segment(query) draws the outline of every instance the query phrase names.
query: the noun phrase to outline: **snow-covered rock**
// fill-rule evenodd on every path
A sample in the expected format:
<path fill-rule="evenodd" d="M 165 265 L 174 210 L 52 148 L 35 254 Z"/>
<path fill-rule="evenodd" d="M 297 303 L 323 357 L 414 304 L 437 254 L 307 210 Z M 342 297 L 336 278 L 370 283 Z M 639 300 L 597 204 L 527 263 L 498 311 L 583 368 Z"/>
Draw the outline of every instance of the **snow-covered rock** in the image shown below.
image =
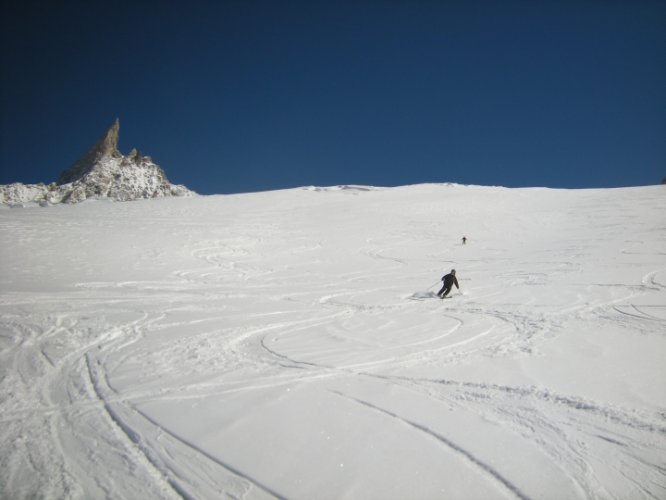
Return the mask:
<path fill-rule="evenodd" d="M 48 195 L 55 186 L 55 184 L 48 185 L 42 184 L 27 185 L 20 183 L 12 183 L 12 184 L 0 186 L 0 203 L 14 205 L 18 205 L 29 202 L 38 200 L 41 201 L 47 201 Z"/>
<path fill-rule="evenodd" d="M 167 178 L 165 172 L 147 156 L 142 156 L 135 148 L 126 156 L 122 155 L 117 148 L 119 133 L 119 120 L 118 119 L 100 139 L 81 159 L 61 174 L 56 183 L 27 185 L 20 183 L 0 186 L 0 203 L 15 205 L 30 203 L 48 204 L 63 203 L 76 203 L 89 199 L 107 198 L 117 201 L 124 201 L 173 196 L 191 196 L 196 194 L 184 186 L 171 184 Z"/>

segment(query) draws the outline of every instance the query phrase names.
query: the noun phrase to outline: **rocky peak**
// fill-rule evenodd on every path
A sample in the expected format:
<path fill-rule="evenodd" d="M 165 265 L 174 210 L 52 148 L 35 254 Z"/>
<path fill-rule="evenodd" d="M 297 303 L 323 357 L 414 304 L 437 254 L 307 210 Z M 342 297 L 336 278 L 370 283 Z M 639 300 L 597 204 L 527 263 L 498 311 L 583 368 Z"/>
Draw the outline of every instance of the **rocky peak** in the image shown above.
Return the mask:
<path fill-rule="evenodd" d="M 121 157 L 122 155 L 117 148 L 119 136 L 119 130 L 120 126 L 118 117 L 106 132 L 88 152 L 68 169 L 61 174 L 56 183 L 60 185 L 72 182 L 84 176 L 88 173 L 103 159 L 107 157 Z"/>
<path fill-rule="evenodd" d="M 120 121 L 116 119 L 114 123 L 89 151 L 68 169 L 61 174 L 56 183 L 51 184 L 25 185 L 18 183 L 6 186 L 0 186 L 0 203 L 17 204 L 36 202 L 41 204 L 64 203 L 75 203 L 92 198 L 105 198 L 122 201 L 172 196 L 191 196 L 195 194 L 184 186 L 171 184 L 162 169 L 148 156 L 144 156 L 135 148 L 127 156 L 123 156 L 118 149 Z"/>

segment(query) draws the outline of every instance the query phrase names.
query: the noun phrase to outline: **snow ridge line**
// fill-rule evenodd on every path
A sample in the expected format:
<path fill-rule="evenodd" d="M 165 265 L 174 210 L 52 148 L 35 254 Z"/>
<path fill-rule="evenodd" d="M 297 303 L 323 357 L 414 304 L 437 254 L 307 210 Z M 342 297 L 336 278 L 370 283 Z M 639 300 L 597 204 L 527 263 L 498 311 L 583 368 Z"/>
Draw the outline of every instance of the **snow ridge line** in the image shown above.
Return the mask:
<path fill-rule="evenodd" d="M 381 408 L 370 403 L 347 395 L 338 391 L 332 390 L 330 392 L 347 399 L 389 416 L 433 438 L 442 443 L 452 450 L 460 454 L 475 465 L 480 468 L 501 484 L 519 499 L 524 500 L 531 498 L 526 495 L 515 485 L 503 476 L 494 468 L 476 457 L 471 453 L 447 438 L 439 434 L 423 425 L 404 418 L 388 410 Z"/>

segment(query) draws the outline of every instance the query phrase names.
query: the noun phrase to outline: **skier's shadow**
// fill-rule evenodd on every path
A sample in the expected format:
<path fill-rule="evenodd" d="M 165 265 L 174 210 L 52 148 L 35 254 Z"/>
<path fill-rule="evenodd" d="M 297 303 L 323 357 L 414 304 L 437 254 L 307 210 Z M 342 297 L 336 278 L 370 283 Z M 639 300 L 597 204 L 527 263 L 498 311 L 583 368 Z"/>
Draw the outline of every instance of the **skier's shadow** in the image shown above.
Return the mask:
<path fill-rule="evenodd" d="M 409 296 L 408 299 L 413 300 L 423 300 L 435 298 L 439 298 L 435 292 L 429 291 L 427 292 L 416 292 Z"/>

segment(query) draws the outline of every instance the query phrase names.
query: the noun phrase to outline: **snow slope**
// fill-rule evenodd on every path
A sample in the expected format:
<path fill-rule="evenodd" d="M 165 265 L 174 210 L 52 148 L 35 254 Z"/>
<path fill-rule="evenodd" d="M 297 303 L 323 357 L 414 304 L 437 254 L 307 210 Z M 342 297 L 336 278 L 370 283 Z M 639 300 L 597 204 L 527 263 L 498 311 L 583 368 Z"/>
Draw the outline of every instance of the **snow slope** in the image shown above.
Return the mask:
<path fill-rule="evenodd" d="M 351 499 L 460 498 L 617 499 L 666 498 L 666 225 L 663 186 L 604 190 L 513 189 L 446 185 L 421 185 L 387 189 L 350 186 L 299 189 L 243 195 L 156 199 L 124 204 L 97 201 L 49 207 L 0 208 L 1 262 L 0 412 L 0 498 L 232 498 Z M 434 298 L 442 274 L 456 267 L 462 289 L 444 301 Z"/>

